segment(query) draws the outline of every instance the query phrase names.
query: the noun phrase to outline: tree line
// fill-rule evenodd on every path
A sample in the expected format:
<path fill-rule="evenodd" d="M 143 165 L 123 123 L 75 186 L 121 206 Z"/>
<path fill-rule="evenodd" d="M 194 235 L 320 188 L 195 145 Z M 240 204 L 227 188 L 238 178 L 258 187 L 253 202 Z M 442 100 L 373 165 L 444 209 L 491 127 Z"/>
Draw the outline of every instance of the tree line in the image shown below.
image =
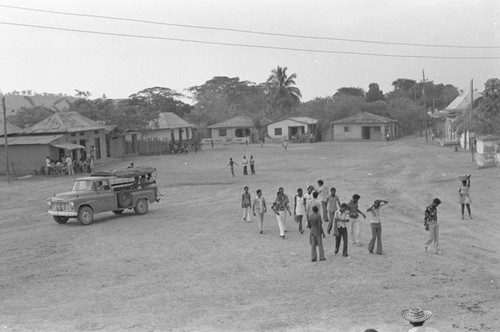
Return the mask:
<path fill-rule="evenodd" d="M 157 125 L 158 114 L 162 112 L 172 112 L 192 123 L 196 124 L 202 129 L 212 124 L 236 116 L 245 116 L 252 119 L 256 127 L 261 128 L 269 121 L 292 116 L 305 116 L 319 119 L 319 130 L 328 130 L 331 122 L 361 112 L 369 112 L 397 120 L 400 128 L 400 134 L 407 135 L 421 129 L 429 119 L 425 110 L 445 108 L 459 93 L 457 88 L 449 84 L 435 84 L 431 80 L 424 83 L 409 79 L 399 78 L 392 83 L 393 90 L 387 93 L 382 92 L 377 83 L 370 83 L 367 91 L 359 87 L 341 87 L 329 97 L 318 97 L 306 102 L 301 102 L 302 94 L 296 82 L 297 74 L 287 74 L 287 67 L 278 67 L 272 70 L 266 81 L 259 83 L 241 80 L 237 77 L 216 76 L 201 85 L 188 88 L 183 93 L 164 87 L 153 87 L 145 89 L 131 95 L 127 99 L 117 100 L 103 98 L 91 99 L 88 91 L 75 90 L 77 99 L 70 103 L 69 110 L 77 112 L 102 124 L 115 125 L 122 130 L 144 130 L 149 127 Z M 55 112 L 51 107 L 36 106 L 23 108 L 9 118 L 10 122 L 21 127 L 30 126 Z M 481 104 L 490 105 L 489 110 L 498 106 L 498 87 L 489 89 Z M 476 125 L 481 125 L 478 119 Z"/>

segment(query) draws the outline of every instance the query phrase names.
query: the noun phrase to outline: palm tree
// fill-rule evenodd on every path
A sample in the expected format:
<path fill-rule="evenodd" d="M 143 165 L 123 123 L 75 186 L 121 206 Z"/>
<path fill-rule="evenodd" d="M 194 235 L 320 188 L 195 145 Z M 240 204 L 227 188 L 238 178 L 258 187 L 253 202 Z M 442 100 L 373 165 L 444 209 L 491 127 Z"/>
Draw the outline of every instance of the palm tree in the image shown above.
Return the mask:
<path fill-rule="evenodd" d="M 277 68 L 272 70 L 267 82 L 270 88 L 269 95 L 269 100 L 274 111 L 276 112 L 280 112 L 285 115 L 290 112 L 292 108 L 299 104 L 302 96 L 300 89 L 296 87 L 295 79 L 297 76 L 295 73 L 289 76 L 286 75 L 287 67 L 283 67 L 277 66 Z"/>

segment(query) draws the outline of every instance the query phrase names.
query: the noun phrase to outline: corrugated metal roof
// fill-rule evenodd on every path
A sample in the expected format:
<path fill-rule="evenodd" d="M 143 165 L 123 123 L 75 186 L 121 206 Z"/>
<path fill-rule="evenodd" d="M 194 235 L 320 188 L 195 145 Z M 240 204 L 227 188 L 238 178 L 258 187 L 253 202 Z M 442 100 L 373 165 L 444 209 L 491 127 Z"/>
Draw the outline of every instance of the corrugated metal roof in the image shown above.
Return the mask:
<path fill-rule="evenodd" d="M 150 125 L 150 129 L 171 129 L 180 128 L 197 127 L 194 125 L 189 123 L 174 113 L 172 112 L 163 112 L 159 114 L 158 121 L 158 127 Z"/>
<path fill-rule="evenodd" d="M 444 110 L 450 111 L 453 110 L 463 110 L 467 109 L 470 105 L 471 101 L 471 95 L 470 91 L 467 91 L 463 92 L 452 101 Z M 482 94 L 477 91 L 473 91 L 473 96 L 474 100 L 476 100 L 481 97 L 482 97 Z"/>
<path fill-rule="evenodd" d="M 267 123 L 266 125 L 267 125 L 283 121 L 288 120 L 306 124 L 315 124 L 319 121 L 318 120 L 313 118 L 307 117 L 289 117 L 291 118 L 286 118 L 273 121 Z"/>
<path fill-rule="evenodd" d="M 7 132 L 8 135 L 16 133 L 22 133 L 23 131 L 23 129 L 14 125 L 13 125 L 8 122 L 6 122 Z M 4 124 L 3 120 L 0 120 L 0 136 L 4 136 L 5 135 L 4 130 Z"/>
<path fill-rule="evenodd" d="M 387 123 L 396 122 L 398 121 L 392 119 L 366 112 L 361 112 L 359 113 L 354 115 L 346 118 L 335 121 L 330 122 L 336 124 L 345 124 L 349 123 L 360 124 L 364 124 Z"/>
<path fill-rule="evenodd" d="M 254 124 L 252 120 L 245 117 L 239 116 L 232 118 L 209 126 L 207 128 L 213 129 L 218 128 L 229 128 L 250 127 L 254 127 Z"/>
<path fill-rule="evenodd" d="M 26 128 L 26 133 L 62 133 L 103 129 L 106 127 L 74 111 L 72 112 L 58 112 L 27 129 Z"/>
<path fill-rule="evenodd" d="M 58 140 L 65 135 L 34 135 L 20 136 L 16 136 L 8 137 L 8 145 L 47 145 Z M 4 146 L 4 140 L 0 140 L 0 145 Z"/>

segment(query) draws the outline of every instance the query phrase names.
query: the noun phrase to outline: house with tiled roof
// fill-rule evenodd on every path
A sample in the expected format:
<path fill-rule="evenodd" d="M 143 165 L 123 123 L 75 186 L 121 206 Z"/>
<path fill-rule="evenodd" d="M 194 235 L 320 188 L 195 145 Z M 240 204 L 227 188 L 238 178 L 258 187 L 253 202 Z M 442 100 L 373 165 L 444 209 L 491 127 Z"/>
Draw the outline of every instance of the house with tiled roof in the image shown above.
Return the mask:
<path fill-rule="evenodd" d="M 153 138 L 178 143 L 182 143 L 182 141 L 191 139 L 195 136 L 196 125 L 191 124 L 172 112 L 161 112 L 157 119 L 149 124 L 146 131 L 142 133 L 142 138 Z"/>
<path fill-rule="evenodd" d="M 317 130 L 316 126 L 319 120 L 308 117 L 289 117 L 287 118 L 277 120 L 267 123 L 267 136 L 274 141 L 282 141 L 287 140 L 291 142 L 308 142 L 315 141 Z"/>
<path fill-rule="evenodd" d="M 346 118 L 331 122 L 332 138 L 335 141 L 382 141 L 396 137 L 396 130 L 397 120 L 366 112 L 361 112 Z"/>
<path fill-rule="evenodd" d="M 256 142 L 256 128 L 252 119 L 241 116 L 237 116 L 227 120 L 213 124 L 207 127 L 210 131 L 211 138 L 207 139 L 204 139 L 203 142 L 212 141 L 216 144 L 219 143 L 249 143 Z"/>

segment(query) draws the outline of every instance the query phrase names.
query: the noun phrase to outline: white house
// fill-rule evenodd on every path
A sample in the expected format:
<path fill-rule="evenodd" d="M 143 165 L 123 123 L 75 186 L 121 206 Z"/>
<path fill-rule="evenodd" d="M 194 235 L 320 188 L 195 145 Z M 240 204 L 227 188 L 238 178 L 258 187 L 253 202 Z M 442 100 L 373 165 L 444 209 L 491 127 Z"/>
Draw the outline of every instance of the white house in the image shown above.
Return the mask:
<path fill-rule="evenodd" d="M 156 138 L 161 140 L 165 140 L 177 142 L 191 139 L 194 135 L 195 125 L 189 123 L 175 114 L 171 112 L 163 112 L 159 114 L 158 119 L 149 125 L 146 131 L 142 134 L 142 138 Z"/>
<path fill-rule="evenodd" d="M 286 139 L 292 141 L 303 142 L 307 141 L 308 142 L 315 138 L 316 132 L 316 125 L 319 120 L 307 117 L 292 117 L 275 121 L 267 124 L 267 134 L 271 139 L 282 140 Z"/>

